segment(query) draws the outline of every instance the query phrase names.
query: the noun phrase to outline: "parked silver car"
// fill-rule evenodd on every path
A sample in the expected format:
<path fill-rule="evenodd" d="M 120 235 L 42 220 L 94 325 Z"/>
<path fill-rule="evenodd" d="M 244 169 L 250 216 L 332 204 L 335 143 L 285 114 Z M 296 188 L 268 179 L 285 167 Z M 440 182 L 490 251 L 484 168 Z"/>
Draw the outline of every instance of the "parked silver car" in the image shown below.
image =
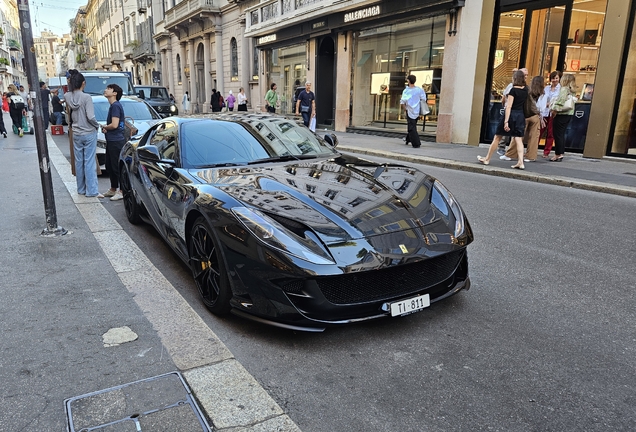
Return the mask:
<path fill-rule="evenodd" d="M 162 117 L 145 101 L 133 96 L 123 96 L 120 101 L 123 107 L 126 118 L 132 119 L 134 125 L 138 130 L 138 134 L 143 134 Z M 108 112 L 110 105 L 106 97 L 102 96 L 92 96 L 95 112 L 96 120 L 102 125 L 106 124 Z M 100 128 L 98 132 L 97 143 L 97 155 L 101 170 L 105 170 L 105 156 L 106 142 L 105 137 Z"/>

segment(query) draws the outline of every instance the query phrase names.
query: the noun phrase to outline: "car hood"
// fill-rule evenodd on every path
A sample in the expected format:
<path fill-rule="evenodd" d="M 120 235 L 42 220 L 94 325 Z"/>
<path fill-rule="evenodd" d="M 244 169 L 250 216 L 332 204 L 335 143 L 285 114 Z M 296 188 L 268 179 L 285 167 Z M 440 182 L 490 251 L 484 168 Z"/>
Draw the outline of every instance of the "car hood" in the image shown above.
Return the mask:
<path fill-rule="evenodd" d="M 248 207 L 256 208 L 268 214 L 294 221 L 301 221 L 312 228 L 326 244 L 330 244 L 402 231 L 414 231 L 453 233 L 448 209 L 439 209 L 431 203 L 431 192 L 435 179 L 414 168 L 397 165 L 382 166 L 350 156 L 342 156 L 337 158 L 307 162 L 282 163 L 254 166 L 189 170 L 196 178 L 225 192 Z"/>

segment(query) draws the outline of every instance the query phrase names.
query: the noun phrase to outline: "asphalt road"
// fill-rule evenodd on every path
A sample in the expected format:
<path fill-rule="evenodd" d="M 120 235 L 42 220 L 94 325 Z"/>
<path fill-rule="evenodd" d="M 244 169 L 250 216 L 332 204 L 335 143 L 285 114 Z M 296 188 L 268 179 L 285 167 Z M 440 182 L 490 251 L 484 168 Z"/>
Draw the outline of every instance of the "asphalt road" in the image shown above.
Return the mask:
<path fill-rule="evenodd" d="M 424 167 L 425 171 L 439 178 L 458 198 L 469 218 L 477 240 L 469 247 L 472 289 L 411 316 L 329 329 L 318 335 L 273 328 L 235 317 L 219 319 L 202 308 L 189 272 L 150 226 L 132 226 L 126 221 L 122 202 L 103 201 L 105 206 L 152 261 L 228 347 L 240 363 L 259 381 L 303 431 L 465 431 L 619 431 L 636 430 L 636 272 L 632 269 L 636 260 L 634 199 L 458 171 Z M 101 177 L 100 190 L 108 189 L 108 177 Z M 59 147 L 68 155 L 67 144 Z"/>

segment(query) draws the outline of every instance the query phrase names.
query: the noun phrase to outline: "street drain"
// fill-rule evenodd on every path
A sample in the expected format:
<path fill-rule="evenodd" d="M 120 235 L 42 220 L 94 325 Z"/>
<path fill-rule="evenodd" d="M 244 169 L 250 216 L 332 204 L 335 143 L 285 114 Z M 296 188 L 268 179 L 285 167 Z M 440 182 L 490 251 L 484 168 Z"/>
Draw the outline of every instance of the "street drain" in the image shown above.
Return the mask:
<path fill-rule="evenodd" d="M 170 373 L 67 399 L 65 403 L 69 432 L 87 432 L 92 431 L 107 432 L 170 431 L 197 432 L 202 431 L 207 432 L 212 431 L 179 371 Z"/>

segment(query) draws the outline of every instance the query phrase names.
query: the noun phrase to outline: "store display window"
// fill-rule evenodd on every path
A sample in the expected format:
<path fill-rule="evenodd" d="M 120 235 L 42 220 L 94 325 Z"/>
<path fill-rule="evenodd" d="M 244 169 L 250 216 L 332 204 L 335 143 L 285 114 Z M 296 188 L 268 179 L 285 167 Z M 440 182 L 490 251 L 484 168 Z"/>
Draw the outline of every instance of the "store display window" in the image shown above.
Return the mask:
<path fill-rule="evenodd" d="M 415 84 L 423 87 L 427 94 L 430 113 L 426 118 L 426 132 L 435 133 L 437 121 L 437 112 L 442 79 L 442 68 L 444 53 L 445 29 L 446 21 L 444 15 L 358 31 L 355 35 L 355 49 L 353 63 L 353 80 L 351 126 L 398 129 L 403 131 L 406 119 L 399 103 L 408 75 L 412 74 L 418 77 Z"/>

